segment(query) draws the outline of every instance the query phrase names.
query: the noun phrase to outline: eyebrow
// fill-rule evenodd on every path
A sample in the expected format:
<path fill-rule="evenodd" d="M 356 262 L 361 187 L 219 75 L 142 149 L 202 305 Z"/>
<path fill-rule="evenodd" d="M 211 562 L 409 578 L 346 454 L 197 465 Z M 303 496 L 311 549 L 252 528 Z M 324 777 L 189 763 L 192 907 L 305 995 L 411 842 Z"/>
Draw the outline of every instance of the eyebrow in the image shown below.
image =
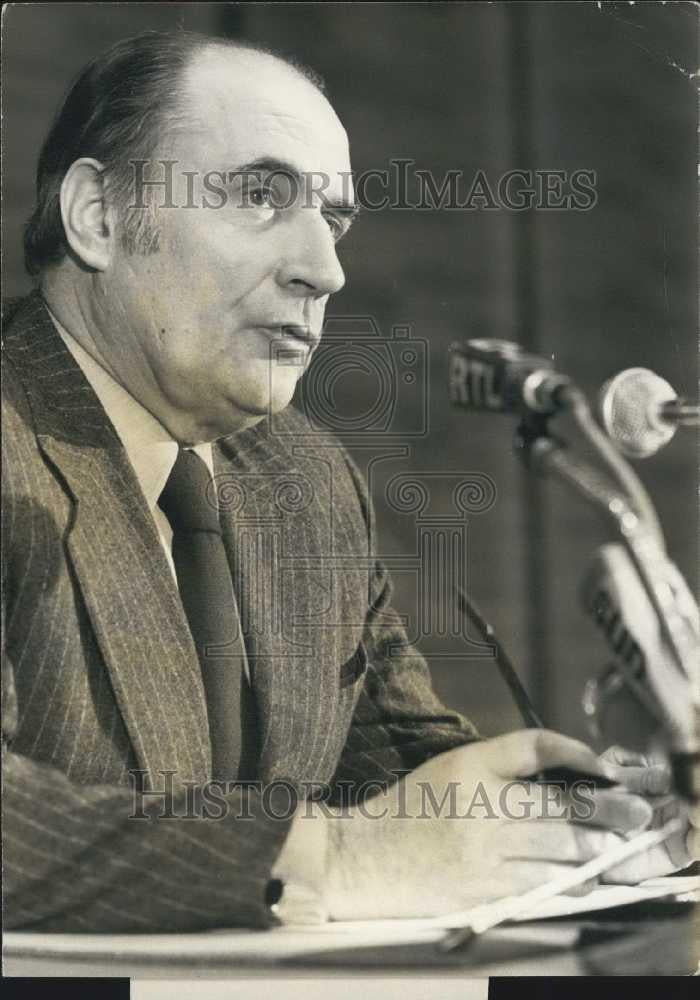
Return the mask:
<path fill-rule="evenodd" d="M 268 157 L 261 157 L 228 172 L 228 176 L 251 173 L 276 173 L 285 174 L 300 182 L 303 180 L 304 174 L 297 169 L 294 165 L 286 161 Z M 360 207 L 359 203 L 327 198 L 324 192 L 318 192 L 323 200 L 324 207 L 331 210 L 348 221 L 348 226 L 355 220 L 360 213 Z"/>

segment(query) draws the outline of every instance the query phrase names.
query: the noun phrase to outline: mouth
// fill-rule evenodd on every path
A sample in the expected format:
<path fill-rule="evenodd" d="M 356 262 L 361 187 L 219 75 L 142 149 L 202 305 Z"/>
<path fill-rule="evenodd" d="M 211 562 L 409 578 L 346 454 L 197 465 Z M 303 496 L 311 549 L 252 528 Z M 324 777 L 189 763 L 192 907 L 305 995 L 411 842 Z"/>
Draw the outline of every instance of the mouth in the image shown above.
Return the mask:
<path fill-rule="evenodd" d="M 294 344 L 297 350 L 302 347 L 311 352 L 317 347 L 320 341 L 320 336 L 314 333 L 310 327 L 305 324 L 278 324 L 261 327 L 266 334 L 274 340 Z"/>

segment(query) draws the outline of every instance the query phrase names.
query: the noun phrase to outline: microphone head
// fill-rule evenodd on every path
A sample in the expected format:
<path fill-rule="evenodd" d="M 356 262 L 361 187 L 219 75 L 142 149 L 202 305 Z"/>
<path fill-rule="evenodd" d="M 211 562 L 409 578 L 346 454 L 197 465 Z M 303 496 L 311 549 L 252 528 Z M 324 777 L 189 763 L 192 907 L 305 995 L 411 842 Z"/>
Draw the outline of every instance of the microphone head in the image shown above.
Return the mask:
<path fill-rule="evenodd" d="M 650 370 L 643 368 L 632 368 L 623 371 L 606 382 L 599 392 L 599 410 L 601 419 L 607 433 L 623 454 L 633 458 L 649 457 L 670 441 L 676 430 L 676 425 L 665 419 L 662 414 L 662 406 L 677 399 L 676 393 L 668 382 Z"/>
<path fill-rule="evenodd" d="M 662 737 L 677 749 L 697 745 L 695 720 L 698 701 L 697 679 L 678 667 L 664 633 L 661 621 L 650 601 L 638 572 L 626 548 L 618 543 L 608 543 L 597 550 L 582 583 L 581 596 L 583 607 L 604 636 L 623 684 L 617 692 L 613 689 L 615 710 L 606 721 L 620 727 L 616 735 L 612 730 L 605 733 L 609 742 L 621 743 L 640 749 Z M 687 653 L 687 659 L 693 668 L 697 660 L 700 636 L 697 606 L 678 569 L 663 556 L 654 565 L 653 576 L 659 587 L 666 592 L 673 612 L 675 633 Z M 602 716 L 597 721 L 599 729 L 606 729 Z M 599 704 L 594 707 L 598 712 L 606 707 Z"/>

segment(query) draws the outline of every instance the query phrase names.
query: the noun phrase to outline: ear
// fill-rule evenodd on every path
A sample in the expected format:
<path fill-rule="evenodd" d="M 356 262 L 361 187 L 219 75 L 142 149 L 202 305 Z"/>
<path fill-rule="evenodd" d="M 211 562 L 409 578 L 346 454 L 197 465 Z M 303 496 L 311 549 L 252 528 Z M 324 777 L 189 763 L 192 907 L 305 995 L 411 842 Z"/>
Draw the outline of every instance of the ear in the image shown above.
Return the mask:
<path fill-rule="evenodd" d="M 92 158 L 80 158 L 71 165 L 62 182 L 60 193 L 61 212 L 66 240 L 73 251 L 83 263 L 99 271 L 105 270 L 111 259 L 115 234 L 113 220 L 108 210 L 104 189 L 104 165 Z"/>

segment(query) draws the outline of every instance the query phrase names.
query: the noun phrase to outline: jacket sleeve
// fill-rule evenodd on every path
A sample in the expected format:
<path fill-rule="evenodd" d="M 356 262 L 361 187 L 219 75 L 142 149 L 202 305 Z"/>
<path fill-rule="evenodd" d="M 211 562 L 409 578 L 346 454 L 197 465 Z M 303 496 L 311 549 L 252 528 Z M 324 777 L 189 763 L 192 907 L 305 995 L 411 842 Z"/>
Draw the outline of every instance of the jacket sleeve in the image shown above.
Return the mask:
<path fill-rule="evenodd" d="M 401 773 L 412 770 L 431 757 L 479 738 L 476 728 L 468 719 L 444 706 L 433 689 L 428 667 L 422 655 L 409 643 L 400 617 L 391 605 L 393 586 L 387 568 L 376 558 L 369 582 L 369 596 L 363 639 L 367 660 L 363 687 L 356 705 L 348 737 L 332 783 L 331 801 L 353 802 L 364 784 L 378 782 L 387 785 L 397 780 Z M 374 553 L 375 516 L 363 477 L 350 458 L 346 456 L 348 467 L 356 488 L 367 527 L 369 552 Z"/>
<path fill-rule="evenodd" d="M 139 795 L 127 786 L 77 785 L 59 770 L 12 751 L 12 738 L 17 719 L 12 664 L 3 656 L 3 796 L 3 896 L 5 928 L 65 932 L 139 932 L 188 930 L 237 925 L 260 928 L 275 923 L 265 900 L 270 872 L 291 824 L 282 806 L 270 802 L 259 790 L 238 788 L 224 795 L 209 785 L 209 798 L 203 799 L 201 790 L 191 790 L 191 797 L 153 793 Z"/>

